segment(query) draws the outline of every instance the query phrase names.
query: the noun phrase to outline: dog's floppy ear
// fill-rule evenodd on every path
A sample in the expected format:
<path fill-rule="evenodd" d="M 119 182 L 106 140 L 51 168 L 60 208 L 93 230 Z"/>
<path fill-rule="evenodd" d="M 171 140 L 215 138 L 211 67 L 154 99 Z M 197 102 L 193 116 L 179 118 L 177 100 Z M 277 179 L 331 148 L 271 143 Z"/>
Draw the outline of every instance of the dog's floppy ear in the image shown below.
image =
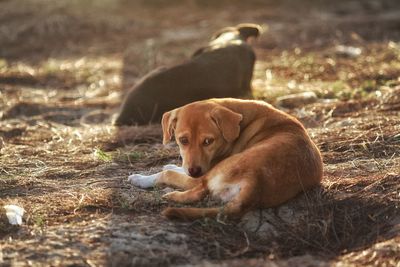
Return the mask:
<path fill-rule="evenodd" d="M 236 27 L 241 37 L 242 37 L 244 41 L 247 41 L 248 38 L 253 37 L 257 38 L 263 32 L 263 28 L 259 25 L 258 24 L 246 23 L 241 23 L 243 24 L 238 24 Z"/>
<path fill-rule="evenodd" d="M 243 118 L 241 114 L 234 112 L 227 108 L 223 107 L 217 107 L 210 111 L 211 118 L 212 118 L 215 122 L 221 131 L 224 138 L 227 142 L 232 142 L 237 139 L 240 133 L 240 125 L 239 125 Z"/>
<path fill-rule="evenodd" d="M 177 120 L 178 109 L 174 109 L 174 110 L 164 113 L 163 115 L 161 125 L 162 123 L 163 137 L 163 143 L 164 145 L 172 141 L 173 138 Z"/>

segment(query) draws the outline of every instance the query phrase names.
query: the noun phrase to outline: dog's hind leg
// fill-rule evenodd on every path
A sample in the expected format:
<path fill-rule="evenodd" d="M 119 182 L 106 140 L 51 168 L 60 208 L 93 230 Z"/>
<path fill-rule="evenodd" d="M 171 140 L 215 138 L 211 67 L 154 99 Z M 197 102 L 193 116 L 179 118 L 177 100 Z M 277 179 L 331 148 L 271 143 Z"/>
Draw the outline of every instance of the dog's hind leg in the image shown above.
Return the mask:
<path fill-rule="evenodd" d="M 193 188 L 198 185 L 202 183 L 201 178 L 193 178 L 183 173 L 178 172 L 173 170 L 166 170 L 162 172 L 161 172 L 159 177 L 156 179 L 155 184 L 158 185 L 164 185 L 171 186 L 175 188 L 180 188 L 186 190 Z"/>
<path fill-rule="evenodd" d="M 163 198 L 173 201 L 181 203 L 191 203 L 196 201 L 200 201 L 202 199 L 206 196 L 208 191 L 206 187 L 205 188 L 203 184 L 199 184 L 191 189 L 183 192 L 176 191 L 168 193 L 164 195 L 163 194 Z"/>
<path fill-rule="evenodd" d="M 224 206 L 220 208 L 173 208 L 169 207 L 162 212 L 163 215 L 170 219 L 178 219 L 188 221 L 207 217 L 211 218 L 215 218 L 218 216 L 226 217 L 229 219 L 239 219 L 247 212 L 257 204 L 258 199 L 254 198 L 258 196 L 257 192 L 255 192 L 255 186 L 252 185 L 252 183 L 248 183 L 242 187 L 238 195 L 236 196 L 229 202 Z M 182 192 L 183 195 L 187 192 Z"/>

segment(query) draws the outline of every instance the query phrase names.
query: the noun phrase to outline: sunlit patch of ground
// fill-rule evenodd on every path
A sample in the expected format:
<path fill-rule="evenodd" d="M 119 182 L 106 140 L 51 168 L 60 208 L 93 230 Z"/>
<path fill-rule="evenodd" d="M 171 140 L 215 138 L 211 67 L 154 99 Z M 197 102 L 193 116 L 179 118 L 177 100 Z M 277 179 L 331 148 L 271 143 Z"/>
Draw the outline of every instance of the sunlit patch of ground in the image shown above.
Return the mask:
<path fill-rule="evenodd" d="M 399 262 L 400 224 L 400 115 L 400 55 L 397 7 L 396 1 L 340 1 L 336 4 L 303 2 L 298 7 L 292 2 L 266 3 L 255 0 L 245 4 L 238 2 L 190 1 L 94 1 L 83 4 L 79 1 L 60 1 L 56 2 L 42 1 L 2 1 L 0 5 L 0 76 L 0 205 L 17 204 L 25 208 L 24 224 L 20 227 L 9 226 L 4 211 L 0 211 L 0 265 L 108 265 L 161 266 L 179 264 L 227 266 L 262 265 L 267 263 L 285 266 L 330 265 L 344 266 L 375 265 L 395 266 Z M 253 212 L 241 224 L 206 219 L 190 223 L 168 222 L 158 214 L 169 204 L 161 198 L 165 189 L 143 190 L 134 187 L 126 181 L 131 172 L 155 173 L 166 163 L 180 164 L 177 147 L 162 147 L 160 126 L 114 128 L 110 123 L 126 90 L 148 71 L 158 66 L 179 62 L 185 59 L 217 29 L 242 22 L 255 22 L 270 27 L 256 46 L 258 59 L 253 84 L 255 97 L 274 103 L 278 96 L 312 90 L 320 99 L 315 103 L 285 110 L 303 121 L 324 156 L 325 178 L 322 186 L 279 208 Z M 340 51 L 339 45 L 352 46 L 361 50 L 361 54 L 349 55 Z M 207 199 L 197 206 L 216 205 L 212 200 Z"/>

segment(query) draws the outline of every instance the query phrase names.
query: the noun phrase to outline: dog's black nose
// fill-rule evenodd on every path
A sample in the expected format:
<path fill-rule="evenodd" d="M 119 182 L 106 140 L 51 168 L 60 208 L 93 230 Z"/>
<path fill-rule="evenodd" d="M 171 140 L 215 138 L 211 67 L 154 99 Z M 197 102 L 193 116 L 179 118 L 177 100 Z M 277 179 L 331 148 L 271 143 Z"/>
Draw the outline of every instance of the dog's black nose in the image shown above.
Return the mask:
<path fill-rule="evenodd" d="M 189 168 L 188 171 L 190 176 L 195 177 L 199 177 L 202 173 L 201 167 L 191 167 L 193 168 Z"/>

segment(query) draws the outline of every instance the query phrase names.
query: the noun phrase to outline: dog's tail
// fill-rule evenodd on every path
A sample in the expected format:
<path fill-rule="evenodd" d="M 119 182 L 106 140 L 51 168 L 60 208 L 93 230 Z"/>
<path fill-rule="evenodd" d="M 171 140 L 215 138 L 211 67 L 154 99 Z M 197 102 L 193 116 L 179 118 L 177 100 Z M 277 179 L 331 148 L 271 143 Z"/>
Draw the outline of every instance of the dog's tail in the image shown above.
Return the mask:
<path fill-rule="evenodd" d="M 179 208 L 169 207 L 164 210 L 161 214 L 170 219 L 181 220 L 186 221 L 190 221 L 203 218 L 218 218 L 234 220 L 240 219 L 244 214 L 250 210 L 252 206 L 243 204 L 243 203 L 239 204 L 234 202 L 231 202 L 222 207 L 210 208 Z"/>
<path fill-rule="evenodd" d="M 217 217 L 221 210 L 220 208 L 172 208 L 170 207 L 165 209 L 162 213 L 162 215 L 163 215 L 169 219 L 174 220 L 192 221 L 197 219 L 206 218 L 215 218 Z"/>

